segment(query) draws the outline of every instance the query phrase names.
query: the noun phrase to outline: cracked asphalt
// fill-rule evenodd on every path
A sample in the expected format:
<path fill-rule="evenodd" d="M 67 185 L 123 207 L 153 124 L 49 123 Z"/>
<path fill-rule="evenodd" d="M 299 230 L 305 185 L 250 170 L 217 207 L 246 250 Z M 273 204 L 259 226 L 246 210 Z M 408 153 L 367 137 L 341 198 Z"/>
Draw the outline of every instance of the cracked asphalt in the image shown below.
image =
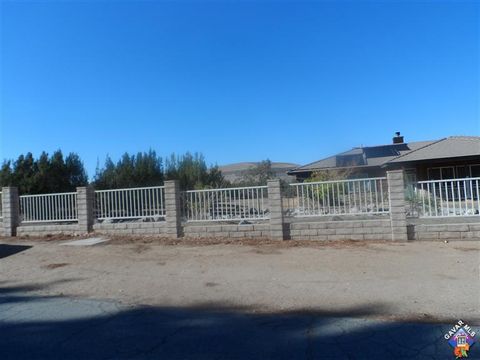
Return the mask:
<path fill-rule="evenodd" d="M 266 247 L 207 246 L 203 247 L 105 245 L 86 248 L 69 248 L 54 242 L 22 242 L 8 245 L 0 241 L 0 359 L 454 359 L 453 351 L 443 336 L 459 317 L 480 331 L 476 310 L 478 303 L 478 271 L 459 277 L 470 266 L 478 266 L 478 243 L 456 244 L 431 251 L 417 280 L 424 283 L 429 278 L 433 284 L 417 284 L 427 290 L 412 301 L 407 301 L 416 288 L 408 271 L 401 272 L 402 266 L 414 271 L 420 270 L 409 266 L 423 257 L 414 254 L 443 246 L 433 243 L 414 245 L 410 248 L 371 245 L 367 248 L 317 249 L 285 249 Z M 349 269 L 343 264 L 342 269 L 334 269 L 334 263 L 358 259 L 357 272 L 347 276 Z M 384 265 L 380 258 L 386 263 L 398 261 L 391 272 L 386 270 L 375 278 L 366 275 Z M 446 292 L 451 286 L 466 291 L 468 282 L 471 294 L 458 299 Z M 469 359 L 480 359 L 480 347 L 478 343 L 471 348 Z M 238 262 L 249 269 L 240 273 Z M 450 269 L 461 263 L 458 273 Z M 290 306 L 293 300 L 298 300 L 298 306 Z M 300 289 L 302 297 L 295 296 Z M 426 313 L 429 301 L 431 311 Z M 334 288 L 330 280 L 334 275 Z M 442 266 L 434 267 L 439 260 Z"/>
<path fill-rule="evenodd" d="M 442 336 L 452 324 L 410 323 L 374 319 L 307 313 L 255 314 L 232 308 L 178 308 L 172 307 L 126 306 L 110 301 L 56 297 L 45 298 L 29 296 L 20 289 L 2 295 L 0 301 L 0 359 L 453 359 L 452 350 Z M 478 358 L 479 352 L 473 346 L 470 359 Z M 360 313 L 369 309 L 356 309 Z"/>

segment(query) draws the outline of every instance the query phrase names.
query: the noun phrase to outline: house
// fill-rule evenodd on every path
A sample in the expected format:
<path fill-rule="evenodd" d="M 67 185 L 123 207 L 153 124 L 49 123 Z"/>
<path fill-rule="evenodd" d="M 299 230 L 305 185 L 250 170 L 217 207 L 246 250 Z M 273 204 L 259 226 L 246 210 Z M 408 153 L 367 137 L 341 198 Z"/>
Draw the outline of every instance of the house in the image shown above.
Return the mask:
<path fill-rule="evenodd" d="M 302 181 L 315 173 L 333 171 L 348 171 L 348 178 L 357 178 L 380 177 L 385 176 L 387 170 L 405 169 L 408 181 L 452 179 L 457 178 L 480 177 L 480 136 L 452 136 L 432 141 L 405 142 L 403 137 L 398 131 L 393 138 L 391 144 L 362 147 L 356 147 L 344 152 L 289 170 L 287 174 L 296 176 L 298 181 Z"/>

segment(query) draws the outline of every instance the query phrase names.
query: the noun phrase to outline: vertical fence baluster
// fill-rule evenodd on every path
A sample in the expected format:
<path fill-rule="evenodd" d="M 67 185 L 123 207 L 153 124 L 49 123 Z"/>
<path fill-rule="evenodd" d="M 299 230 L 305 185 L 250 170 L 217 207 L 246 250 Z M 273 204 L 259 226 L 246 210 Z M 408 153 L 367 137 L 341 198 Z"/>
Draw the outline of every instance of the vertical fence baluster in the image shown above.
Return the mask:
<path fill-rule="evenodd" d="M 450 213 L 450 211 L 449 207 L 450 209 L 448 190 L 448 182 L 445 182 L 445 197 L 447 212 L 447 217 Z"/>
<path fill-rule="evenodd" d="M 458 205 L 459 215 L 461 215 L 462 208 L 461 195 L 460 183 L 457 179 L 456 183 L 458 199 Z"/>
<path fill-rule="evenodd" d="M 439 185 L 439 189 L 440 205 L 441 212 L 440 216 L 443 216 L 443 203 L 442 188 L 442 184 L 444 183 L 440 182 Z"/>
<path fill-rule="evenodd" d="M 474 208 L 473 185 L 473 181 L 471 180 L 468 182 L 470 186 L 470 196 L 471 204 L 472 216 L 475 213 Z"/>
<path fill-rule="evenodd" d="M 335 184 L 329 183 L 329 194 L 331 191 L 331 198 L 330 202 L 332 205 L 333 210 L 333 214 L 337 213 L 336 212 L 335 192 Z"/>
<path fill-rule="evenodd" d="M 304 192 L 304 186 L 302 186 L 300 187 L 301 191 L 301 195 L 302 207 L 301 206 L 302 210 L 302 212 L 305 216 L 306 212 L 305 209 Z"/>
<path fill-rule="evenodd" d="M 421 189 L 422 205 L 422 215 L 425 215 L 425 194 L 424 185 L 426 185 L 422 183 L 421 185 Z"/>
<path fill-rule="evenodd" d="M 477 207 L 476 214 L 480 214 L 480 196 L 479 185 L 479 181 L 477 178 L 476 183 L 476 193 L 477 203 Z"/>
<path fill-rule="evenodd" d="M 451 187 L 452 201 L 453 210 L 453 214 L 456 215 L 456 203 L 455 198 L 454 183 L 453 181 L 449 182 L 451 183 Z"/>

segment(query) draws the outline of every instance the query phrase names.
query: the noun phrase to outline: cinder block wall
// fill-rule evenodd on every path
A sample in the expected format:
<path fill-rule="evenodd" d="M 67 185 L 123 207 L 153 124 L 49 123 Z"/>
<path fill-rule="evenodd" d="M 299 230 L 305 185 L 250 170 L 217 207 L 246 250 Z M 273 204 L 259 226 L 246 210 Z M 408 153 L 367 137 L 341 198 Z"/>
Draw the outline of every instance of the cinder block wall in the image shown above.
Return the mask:
<path fill-rule="evenodd" d="M 128 235 L 134 234 L 141 235 L 167 235 L 168 230 L 166 221 L 160 222 L 133 222 L 111 223 L 97 223 L 93 225 L 93 230 L 97 233 L 109 234 Z"/>
<path fill-rule="evenodd" d="M 270 238 L 270 225 L 267 221 L 266 223 L 250 224 L 239 225 L 235 224 L 204 223 L 200 224 L 188 224 L 184 225 L 183 232 L 185 237 L 194 238 L 206 238 L 210 237 L 221 238 Z"/>
<path fill-rule="evenodd" d="M 442 241 L 446 240 L 450 241 L 461 240 L 480 240 L 480 222 L 478 217 L 453 217 L 451 218 L 425 219 L 409 219 L 407 227 L 409 240 L 419 240 Z"/>
<path fill-rule="evenodd" d="M 72 235 L 80 233 L 80 229 L 78 224 L 33 224 L 29 225 L 22 225 L 17 228 L 17 236 L 41 236 L 54 235 L 61 234 Z"/>
<path fill-rule="evenodd" d="M 404 170 L 395 170 L 393 171 L 388 171 L 387 174 L 390 213 L 391 229 L 391 240 L 396 241 L 408 241 L 407 231 L 407 227 L 405 207 L 405 193 Z"/>
<path fill-rule="evenodd" d="M 19 223 L 19 200 L 18 189 L 15 187 L 3 187 L 1 199 L 2 203 L 2 235 L 7 236 L 15 236 L 17 227 Z"/>
<path fill-rule="evenodd" d="M 293 240 L 318 240 L 322 241 L 337 240 L 391 240 L 391 226 L 389 217 L 384 219 L 368 220 L 339 220 L 335 221 L 318 219 L 314 221 L 298 221 L 290 223 L 290 238 Z"/>

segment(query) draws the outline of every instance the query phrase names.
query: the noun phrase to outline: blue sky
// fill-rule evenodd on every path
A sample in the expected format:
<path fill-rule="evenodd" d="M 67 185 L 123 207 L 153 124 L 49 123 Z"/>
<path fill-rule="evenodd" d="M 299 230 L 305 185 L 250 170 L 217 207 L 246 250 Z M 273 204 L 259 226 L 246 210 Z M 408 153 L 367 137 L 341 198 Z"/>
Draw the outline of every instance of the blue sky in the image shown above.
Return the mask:
<path fill-rule="evenodd" d="M 30 150 L 37 156 L 43 150 L 51 152 L 59 148 L 66 152 L 75 151 L 82 157 L 91 177 L 99 158 L 101 165 L 107 153 L 116 160 L 122 153 L 154 149 L 161 155 L 191 151 L 203 152 L 208 162 L 222 164 L 241 161 L 271 160 L 306 163 L 355 146 L 388 143 L 395 131 L 401 131 L 408 141 L 433 139 L 455 134 L 480 135 L 479 102 L 479 4 L 474 2 L 199 2 L 86 1 L 18 2 L 1 1 L 1 135 L 0 158 L 13 158 Z"/>

